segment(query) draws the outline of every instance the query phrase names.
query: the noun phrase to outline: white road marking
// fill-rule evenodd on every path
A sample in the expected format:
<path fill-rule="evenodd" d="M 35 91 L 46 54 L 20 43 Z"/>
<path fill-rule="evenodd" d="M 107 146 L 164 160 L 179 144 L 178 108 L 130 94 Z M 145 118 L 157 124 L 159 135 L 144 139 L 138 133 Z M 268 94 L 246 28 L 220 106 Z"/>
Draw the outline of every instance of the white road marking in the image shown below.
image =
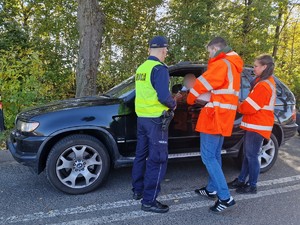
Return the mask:
<path fill-rule="evenodd" d="M 39 212 L 31 214 L 27 214 L 18 216 L 0 217 L 0 224 L 5 224 L 25 222 L 38 220 L 56 217 L 64 216 L 76 214 L 93 212 L 132 206 L 140 205 L 140 201 L 130 200 L 122 200 L 124 201 L 111 202 L 100 204 L 90 205 L 85 207 L 81 206 L 72 208 L 68 208 L 61 210 L 52 210 L 48 212 Z M 259 182 L 257 186 L 269 186 L 277 184 L 281 184 L 300 180 L 300 175 L 295 176 L 287 177 L 282 178 Z M 197 196 L 194 192 L 184 192 L 182 193 L 178 193 L 165 195 L 159 197 L 159 200 L 164 201 L 177 200 L 181 199 L 190 198 Z M 202 202 L 195 202 L 184 204 L 176 205 L 172 206 L 171 211 L 172 212 L 180 211 L 179 208 L 183 206 L 183 210 L 191 204 L 193 208 L 194 203 L 198 208 L 202 207 L 207 206 L 212 202 L 200 201 Z M 145 213 L 141 211 L 136 211 L 122 214 L 117 214 L 121 219 L 122 215 L 128 218 L 133 218 L 147 216 L 152 214 L 150 213 Z M 267 196 L 271 189 L 266 191 L 259 191 L 257 195 L 252 197 L 256 197 Z M 242 198 L 239 196 L 235 196 L 236 200 L 242 200 L 247 199 L 247 194 Z M 96 219 L 101 220 L 106 221 L 108 217 L 111 222 L 111 216 L 102 217 Z M 282 188 L 272 190 L 282 190 Z"/>
<path fill-rule="evenodd" d="M 264 186 L 268 186 L 277 184 L 281 184 L 289 182 L 298 181 L 300 180 L 300 175 L 296 175 L 296 176 L 287 177 L 275 179 L 271 180 L 263 181 L 258 182 L 258 186 L 260 187 Z"/>
<path fill-rule="evenodd" d="M 52 210 L 48 212 L 38 212 L 36 213 L 19 216 L 12 216 L 7 218 L 1 217 L 0 220 L 0 224 L 4 224 L 21 222 L 25 222 L 42 219 L 54 217 L 70 215 L 74 214 L 87 213 L 91 212 L 98 211 L 113 209 L 131 206 L 140 205 L 140 201 L 132 200 L 126 200 L 122 201 L 112 202 L 107 203 L 91 205 L 85 207 L 81 206 L 73 208 L 67 208 L 63 210 Z M 182 193 L 170 194 L 162 196 L 158 199 L 165 201 L 171 200 L 178 199 L 188 198 L 198 196 L 193 192 L 184 192 Z"/>
<path fill-rule="evenodd" d="M 133 211 L 125 213 L 120 213 L 112 214 L 108 216 L 96 217 L 88 219 L 74 220 L 75 221 L 64 222 L 57 224 L 50 224 L 53 225 L 77 225 L 82 224 L 89 225 L 104 224 L 123 221 L 130 220 L 137 218 L 145 217 L 150 216 L 157 216 L 158 214 L 140 211 Z M 285 193 L 300 190 L 300 184 L 296 184 L 298 185 L 289 186 L 281 188 L 272 189 L 258 192 L 258 194 L 254 195 L 241 195 L 235 196 L 235 200 L 239 201 L 249 199 L 253 199 L 273 195 Z M 213 205 L 212 201 L 208 200 L 203 201 L 199 201 L 188 203 L 176 205 L 170 207 L 170 213 L 176 212 L 196 209 L 204 207 L 212 206 Z"/>

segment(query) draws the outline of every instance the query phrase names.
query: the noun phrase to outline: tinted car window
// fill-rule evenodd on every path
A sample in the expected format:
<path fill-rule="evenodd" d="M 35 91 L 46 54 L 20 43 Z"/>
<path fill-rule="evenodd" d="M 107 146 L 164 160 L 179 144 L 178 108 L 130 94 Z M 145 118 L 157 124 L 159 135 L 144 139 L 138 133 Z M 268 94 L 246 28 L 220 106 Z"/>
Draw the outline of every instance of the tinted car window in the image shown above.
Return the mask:
<path fill-rule="evenodd" d="M 248 96 L 250 88 L 250 82 L 248 78 L 246 76 L 242 75 L 241 85 L 240 96 L 239 94 L 240 100 L 243 100 Z"/>
<path fill-rule="evenodd" d="M 108 91 L 103 95 L 108 96 L 112 98 L 121 98 L 125 97 L 131 93 L 134 92 L 135 88 L 135 83 L 134 76 L 132 76 L 124 81 L 118 85 L 114 87 Z"/>
<path fill-rule="evenodd" d="M 254 74 L 252 69 L 250 68 L 245 68 L 242 73 L 241 84 L 241 88 L 239 98 L 240 96 L 240 100 L 242 100 L 246 99 L 249 93 L 251 85 L 251 82 L 253 79 Z"/>
<path fill-rule="evenodd" d="M 279 99 L 285 98 L 286 103 L 287 102 L 291 102 L 294 103 L 294 96 L 293 94 L 288 88 L 285 84 L 278 80 L 279 79 L 275 77 L 276 85 L 276 90 L 277 98 L 281 98 Z"/>
<path fill-rule="evenodd" d="M 170 89 L 172 94 L 176 94 L 177 93 L 182 89 L 183 85 L 183 78 L 182 76 L 178 76 L 174 77 L 175 76 L 170 76 Z"/>

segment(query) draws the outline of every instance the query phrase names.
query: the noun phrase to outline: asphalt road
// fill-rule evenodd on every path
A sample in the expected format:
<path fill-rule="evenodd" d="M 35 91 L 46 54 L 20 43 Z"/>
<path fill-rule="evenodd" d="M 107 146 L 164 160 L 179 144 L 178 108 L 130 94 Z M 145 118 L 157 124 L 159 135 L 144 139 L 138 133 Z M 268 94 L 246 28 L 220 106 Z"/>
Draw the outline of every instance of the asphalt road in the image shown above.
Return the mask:
<path fill-rule="evenodd" d="M 13 161 L 8 151 L 0 151 L 0 224 L 63 224 L 67 225 L 86 224 L 136 224 L 151 225 L 162 224 L 166 225 L 199 224 L 204 225 L 208 224 L 229 225 L 264 225 L 268 224 L 277 225 L 300 225 L 300 137 L 296 136 L 281 148 L 277 162 L 271 170 L 261 175 L 257 195 L 239 195 L 232 191 L 233 195 L 237 202 L 237 206 L 232 210 L 222 215 L 216 215 L 208 211 L 208 207 L 213 205 L 213 201 L 202 198 L 194 194 L 193 190 L 206 184 L 207 174 L 200 159 L 186 162 L 170 162 L 165 180 L 162 184 L 162 191 L 159 197 L 161 201 L 170 205 L 170 211 L 166 214 L 154 214 L 141 211 L 139 201 L 131 200 L 131 168 L 124 168 L 112 171 L 107 182 L 98 190 L 88 194 L 76 196 L 64 194 L 54 189 L 48 182 L 44 173 L 37 175 L 31 173 L 29 169 Z M 231 180 L 237 176 L 239 172 L 232 159 L 225 158 L 223 167 L 227 180 Z"/>

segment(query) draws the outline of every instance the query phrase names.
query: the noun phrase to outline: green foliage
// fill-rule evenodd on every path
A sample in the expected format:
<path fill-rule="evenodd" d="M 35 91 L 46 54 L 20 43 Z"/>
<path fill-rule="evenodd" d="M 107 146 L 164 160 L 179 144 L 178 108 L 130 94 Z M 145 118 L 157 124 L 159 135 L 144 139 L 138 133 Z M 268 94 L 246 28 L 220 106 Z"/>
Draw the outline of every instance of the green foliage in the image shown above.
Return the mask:
<path fill-rule="evenodd" d="M 0 40 L 0 49 L 8 50 L 12 47 L 15 46 L 19 46 L 23 48 L 28 47 L 28 40 L 29 38 L 27 33 L 18 26 L 19 25 L 13 22 L 9 22 L 7 23 L 3 23 Z"/>
<path fill-rule="evenodd" d="M 6 126 L 9 128 L 13 126 L 14 119 L 17 113 L 26 108 L 54 100 L 64 98 L 73 97 L 75 92 L 75 75 L 78 35 L 76 29 L 76 1 L 72 2 L 65 0 L 57 0 L 53 2 L 37 0 L 37 1 L 26 0 L 22 1 L 16 0 L 0 0 L 0 19 L 1 23 L 0 30 L 0 93 L 2 97 Z"/>
<path fill-rule="evenodd" d="M 282 79 L 294 93 L 298 103 L 300 102 L 300 53 L 299 55 L 300 49 L 300 18 L 296 17 L 291 17 L 290 22 L 286 25 L 286 29 L 282 33 L 281 38 L 279 44 L 280 47 L 278 51 L 278 58 L 276 62 L 276 75 Z M 299 8 L 294 11 L 299 15 Z M 298 107 L 299 110 L 299 104 Z"/>
<path fill-rule="evenodd" d="M 257 55 L 263 53 L 271 53 L 273 41 L 275 25 L 276 23 L 276 17 L 278 9 L 277 4 L 271 0 L 236 0 L 232 1 L 224 1 L 219 7 L 221 13 L 216 20 L 217 25 L 216 27 L 220 29 L 219 32 L 226 37 L 230 44 L 243 58 L 246 64 L 251 64 Z"/>
<path fill-rule="evenodd" d="M 37 101 L 41 100 L 43 94 L 42 75 L 45 71 L 41 71 L 40 62 L 37 55 L 29 50 L 25 52 L 20 52 L 17 50 L 12 50 L 10 51 L 1 51 L 0 66 L 0 77 L 1 83 L 0 90 L 5 111 L 6 121 L 11 125 L 14 120 L 14 116 L 22 109 L 29 103 L 30 105 Z"/>
<path fill-rule="evenodd" d="M 207 61 L 206 45 L 213 36 L 222 36 L 227 39 L 231 47 L 242 56 L 246 64 L 252 64 L 255 57 L 262 53 L 272 53 L 274 46 L 278 44 L 278 50 L 276 56 L 276 73 L 293 91 L 298 101 L 300 101 L 300 46 L 299 10 L 292 0 L 233 0 L 229 1 L 213 0 L 155 0 L 151 1 L 137 0 L 98 0 L 105 14 L 105 31 L 100 56 L 99 73 L 97 83 L 99 92 L 104 92 L 133 74 L 138 66 L 147 58 L 148 52 L 147 45 L 150 38 L 158 34 L 167 36 L 170 42 L 169 54 L 166 63 L 173 64 L 183 61 Z M 0 91 L 3 101 L 7 127 L 12 127 L 15 115 L 27 107 L 58 99 L 63 99 L 75 96 L 75 77 L 78 49 L 78 35 L 76 27 L 76 21 L 77 1 L 61 0 L 46 1 L 38 0 L 0 0 Z M 276 27 L 278 32 L 280 37 L 276 37 Z M 293 6 L 296 11 L 290 13 Z M 164 4 L 167 8 L 159 9 Z"/>
<path fill-rule="evenodd" d="M 207 56 L 205 46 L 211 37 L 210 30 L 214 20 L 215 8 L 219 1 L 207 0 L 200 1 L 198 0 L 185 1 L 179 0 L 172 0 L 170 3 L 170 9 L 167 17 L 162 20 L 166 25 L 170 40 L 171 40 L 170 52 L 168 60 L 169 64 L 174 64 L 180 61 L 207 61 Z"/>
<path fill-rule="evenodd" d="M 16 114 L 26 108 L 47 102 L 67 96 L 66 91 L 70 89 L 70 85 L 66 82 L 64 87 L 57 88 L 63 88 L 66 93 L 58 92 L 55 84 L 51 82 L 52 81 L 46 78 L 47 74 L 43 67 L 44 63 L 40 60 L 40 54 L 30 49 L 25 50 L 17 49 L 12 49 L 9 51 L 0 50 L 0 81 L 1 79 L 0 91 L 2 99 L 6 125 L 10 129 L 12 127 Z"/>
<path fill-rule="evenodd" d="M 134 74 L 139 64 L 145 60 L 148 54 L 147 45 L 149 39 L 153 36 L 163 32 L 158 30 L 158 22 L 156 19 L 156 9 L 162 4 L 162 0 L 147 1 L 139 0 L 127 0 L 129 1 L 117 0 L 114 1 L 106 0 L 101 2 L 105 15 L 105 29 L 103 45 L 101 51 L 99 74 L 98 80 L 99 92 L 102 92 L 110 88 L 114 85 Z"/>

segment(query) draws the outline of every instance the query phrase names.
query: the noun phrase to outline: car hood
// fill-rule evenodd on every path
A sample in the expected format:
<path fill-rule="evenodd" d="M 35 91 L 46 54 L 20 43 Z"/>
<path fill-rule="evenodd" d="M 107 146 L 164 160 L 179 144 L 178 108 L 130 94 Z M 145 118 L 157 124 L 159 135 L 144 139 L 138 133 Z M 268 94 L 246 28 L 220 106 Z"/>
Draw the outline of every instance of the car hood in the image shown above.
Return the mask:
<path fill-rule="evenodd" d="M 27 120 L 35 116 L 38 116 L 44 114 L 65 110 L 71 110 L 75 108 L 80 108 L 98 106 L 104 105 L 102 106 L 109 105 L 118 104 L 123 100 L 119 99 L 114 99 L 103 96 L 96 96 L 94 97 L 90 97 L 76 98 L 59 101 L 49 103 L 42 106 L 31 108 L 19 113 L 18 118 Z"/>

